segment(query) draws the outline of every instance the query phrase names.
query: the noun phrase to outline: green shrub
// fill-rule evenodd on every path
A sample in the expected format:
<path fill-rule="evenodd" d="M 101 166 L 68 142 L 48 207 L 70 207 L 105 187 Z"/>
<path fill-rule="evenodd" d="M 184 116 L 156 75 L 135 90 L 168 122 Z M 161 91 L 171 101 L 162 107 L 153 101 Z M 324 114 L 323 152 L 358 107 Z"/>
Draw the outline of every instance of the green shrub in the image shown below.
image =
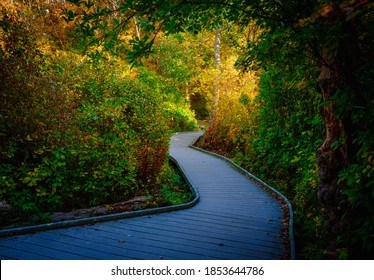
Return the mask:
<path fill-rule="evenodd" d="M 128 65 L 110 60 L 104 61 L 83 59 L 80 55 L 67 51 L 42 52 L 36 45 L 33 34 L 25 34 L 28 30 L 25 21 L 14 16 L 7 24 L 13 28 L 3 28 L 3 46 L 0 53 L 1 77 L 2 84 L 1 93 L 2 98 L 0 131 L 1 143 L 0 182 L 0 199 L 4 200 L 23 213 L 35 213 L 65 210 L 118 201 L 132 196 L 146 193 L 148 189 L 154 187 L 167 157 L 170 133 L 166 118 L 163 96 L 142 76 L 131 78 Z M 18 36 L 26 40 L 12 40 Z"/>

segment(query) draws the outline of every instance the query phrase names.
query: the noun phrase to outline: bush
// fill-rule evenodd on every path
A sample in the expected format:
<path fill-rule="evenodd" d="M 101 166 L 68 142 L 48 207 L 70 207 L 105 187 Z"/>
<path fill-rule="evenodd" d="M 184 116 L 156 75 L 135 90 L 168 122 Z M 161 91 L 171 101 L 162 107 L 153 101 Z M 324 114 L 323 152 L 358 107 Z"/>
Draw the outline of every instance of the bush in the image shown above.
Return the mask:
<path fill-rule="evenodd" d="M 26 213 L 35 213 L 65 210 L 118 201 L 135 195 L 144 194 L 155 185 L 167 157 L 170 133 L 165 116 L 164 101 L 160 93 L 153 90 L 148 81 L 140 76 L 131 79 L 127 64 L 109 60 L 104 61 L 86 60 L 83 56 L 67 51 L 43 51 L 38 47 L 26 21 L 15 14 L 2 21 L 2 46 L 0 57 L 2 92 L 0 134 L 1 140 L 0 185 L 0 199 L 6 201 L 19 211 Z"/>

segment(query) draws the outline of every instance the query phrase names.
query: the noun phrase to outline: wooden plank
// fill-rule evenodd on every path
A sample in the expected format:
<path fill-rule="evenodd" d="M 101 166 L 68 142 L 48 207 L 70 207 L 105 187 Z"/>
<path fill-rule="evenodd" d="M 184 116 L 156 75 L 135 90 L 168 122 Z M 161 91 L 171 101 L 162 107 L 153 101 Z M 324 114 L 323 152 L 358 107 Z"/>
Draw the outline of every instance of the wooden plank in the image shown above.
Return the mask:
<path fill-rule="evenodd" d="M 163 256 L 163 259 L 169 258 L 174 259 L 206 259 L 206 257 L 203 250 L 195 250 L 189 246 L 184 246 L 184 244 L 176 241 L 172 238 L 165 238 L 165 235 L 161 235 L 149 234 L 142 232 L 136 232 L 128 230 L 121 230 L 118 232 L 111 230 L 113 229 L 108 228 L 107 230 L 103 229 L 92 234 L 93 238 L 101 237 L 112 241 L 116 241 L 120 237 L 124 242 L 126 248 L 133 250 L 142 250 L 159 256 Z M 213 260 L 216 257 L 212 256 Z"/>
<path fill-rule="evenodd" d="M 110 235 L 106 234 L 100 236 L 95 230 L 93 235 L 90 230 L 86 228 L 85 230 L 80 232 L 78 235 L 73 231 L 65 231 L 57 235 L 54 232 L 50 232 L 51 236 L 55 236 L 60 239 L 70 243 L 82 242 L 86 242 L 86 248 L 94 248 L 104 252 L 110 252 L 116 256 L 112 257 L 106 257 L 102 256 L 101 259 L 140 259 L 159 259 L 160 255 L 155 253 L 151 253 L 141 250 L 141 248 L 136 248 L 134 247 L 129 250 L 128 246 L 125 242 L 123 235 L 118 235 L 112 239 Z"/>
<path fill-rule="evenodd" d="M 222 244 L 223 241 L 228 241 L 236 240 L 235 247 L 245 248 L 246 247 L 254 249 L 254 248 L 265 247 L 274 248 L 278 251 L 279 250 L 283 250 L 285 244 L 279 242 L 279 238 L 266 235 L 260 236 L 254 234 L 254 232 L 245 232 L 247 233 L 242 235 L 235 232 L 227 232 L 223 234 L 221 230 L 218 235 L 215 231 L 206 231 L 204 228 L 204 234 L 200 234 L 193 230 L 189 228 L 181 228 L 180 226 L 178 231 L 171 228 L 173 227 L 165 228 L 165 229 L 171 232 L 167 235 L 170 237 L 175 237 L 181 240 L 199 241 L 200 243 L 203 239 L 210 239 L 216 243 L 214 244 Z M 147 225 L 142 226 L 150 231 L 155 230 L 148 225 Z M 188 237 L 181 236 L 180 233 L 188 234 Z M 262 249 L 266 252 L 273 251 L 267 249 Z"/>
<path fill-rule="evenodd" d="M 170 259 L 180 258 L 181 256 L 186 258 L 190 258 L 194 256 L 187 252 L 182 251 L 178 252 L 175 252 L 175 249 L 169 247 L 169 245 L 165 246 L 166 242 L 164 236 L 161 236 L 161 242 L 148 242 L 147 238 L 142 235 L 136 236 L 130 235 L 128 231 L 121 229 L 117 231 L 110 230 L 103 230 L 95 226 L 91 227 L 86 227 L 84 233 L 80 233 L 79 237 L 85 236 L 86 239 L 88 233 L 91 237 L 87 240 L 90 240 L 95 243 L 95 240 L 100 243 L 112 246 L 117 246 L 122 248 L 122 254 L 129 256 L 128 253 L 133 257 L 139 257 L 139 253 L 141 256 L 141 258 L 152 259 L 158 259 L 162 256 L 166 256 Z M 198 260 L 200 255 L 202 254 L 198 252 L 194 252 Z M 76 233 L 70 231 L 71 237 L 77 236 Z M 131 242 L 127 241 L 132 237 L 136 238 Z M 67 232 L 65 231 L 63 236 L 67 236 Z M 127 251 L 130 247 L 131 251 Z"/>
<path fill-rule="evenodd" d="M 188 259 L 268 259 L 274 257 L 274 254 L 270 254 L 262 252 L 257 252 L 253 250 L 247 250 L 239 246 L 233 247 L 228 246 L 223 243 L 218 243 L 222 240 L 218 240 L 217 243 L 213 243 L 215 241 L 210 239 L 208 243 L 206 240 L 194 240 L 193 238 L 187 239 L 183 239 L 172 236 L 167 236 L 163 235 L 141 233 L 133 231 L 127 231 L 128 235 L 124 237 L 130 246 L 142 246 L 149 250 L 157 250 L 156 246 L 163 246 L 169 248 L 174 244 L 187 245 L 184 249 L 188 252 L 193 252 L 193 257 Z M 106 238 L 115 239 L 116 236 L 110 228 L 108 231 L 100 231 L 95 234 L 95 236 L 100 235 Z M 232 258 L 227 257 L 223 258 L 221 253 L 232 253 Z M 205 256 L 201 254 L 203 250 L 209 250 L 209 253 L 205 253 Z M 177 259 L 185 259 L 182 254 L 177 256 Z"/>
<path fill-rule="evenodd" d="M 181 243 L 184 239 L 188 242 L 193 241 L 200 241 L 204 249 L 204 243 L 223 244 L 227 246 L 235 247 L 239 250 L 254 251 L 268 253 L 278 253 L 280 249 L 272 247 L 267 247 L 256 244 L 256 242 L 250 238 L 235 239 L 225 236 L 213 236 L 204 234 L 204 232 L 198 233 L 194 235 L 176 231 L 170 232 L 159 229 L 149 228 L 151 227 L 146 228 L 138 226 L 128 225 L 122 228 L 114 227 L 102 224 L 101 229 L 107 227 L 107 232 L 126 232 L 131 236 L 138 236 L 142 239 L 146 239 L 150 236 L 163 236 L 165 241 L 174 238 L 180 241 Z"/>
<path fill-rule="evenodd" d="M 206 224 L 216 225 L 229 226 L 234 228 L 253 229 L 264 232 L 275 230 L 279 232 L 279 228 L 277 224 L 273 225 L 271 224 L 276 221 L 265 221 L 264 219 L 260 220 L 254 220 L 250 222 L 248 221 L 242 221 L 226 219 L 219 219 L 219 217 L 210 217 L 194 215 L 189 212 L 182 215 L 174 214 L 182 220 L 180 221 L 190 222 L 194 221 L 198 222 L 202 222 Z"/>
<path fill-rule="evenodd" d="M 27 240 L 27 241 L 22 238 L 18 238 L 17 240 L 11 240 L 14 242 L 7 242 L 6 247 L 11 248 L 18 249 L 20 258 L 25 259 L 29 259 L 24 257 L 23 252 L 27 253 L 28 255 L 32 254 L 36 255 L 34 259 L 67 259 L 71 260 L 84 259 L 89 259 L 70 252 L 66 252 L 62 250 L 57 251 L 44 246 L 44 244 L 42 243 L 35 242 L 31 239 Z"/>
<path fill-rule="evenodd" d="M 274 229 L 274 231 L 278 232 L 278 228 L 269 226 L 265 228 L 261 228 L 255 226 L 256 221 L 262 227 L 261 220 L 259 221 L 254 220 L 252 223 L 243 224 L 247 221 L 243 220 L 239 220 L 235 219 L 235 218 L 231 220 L 227 218 L 227 219 L 223 221 L 219 220 L 219 216 L 215 218 L 211 218 L 207 217 L 207 221 L 203 219 L 198 219 L 198 216 L 189 216 L 182 220 L 180 216 L 173 215 L 167 216 L 161 215 L 161 217 L 157 216 L 150 219 L 144 220 L 146 223 L 153 219 L 153 220 L 160 221 L 161 224 L 164 219 L 174 220 L 180 224 L 184 224 L 188 225 L 193 229 L 195 225 L 198 228 L 202 227 L 203 228 L 212 228 L 217 229 L 222 228 L 220 229 L 228 228 L 232 230 L 255 230 L 259 231 L 272 232 L 271 230 Z M 139 221 L 144 221 L 141 219 L 138 219 L 129 221 L 124 220 L 123 223 L 129 223 Z M 235 221 L 231 224 L 230 221 Z"/>
<path fill-rule="evenodd" d="M 99 243 L 94 244 L 85 240 L 80 239 L 76 238 L 72 238 L 68 239 L 63 236 L 48 232 L 42 235 L 35 236 L 32 241 L 28 241 L 33 244 L 42 244 L 46 247 L 52 250 L 56 251 L 56 256 L 60 255 L 60 251 L 63 250 L 66 252 L 71 252 L 79 256 L 78 258 L 86 259 L 98 259 L 96 260 L 105 259 L 126 259 L 123 255 L 113 253 L 113 251 L 106 247 L 102 248 Z M 127 258 L 128 259 L 132 258 Z"/>
<path fill-rule="evenodd" d="M 139 220 L 134 220 L 130 222 L 138 222 L 139 225 L 144 226 L 150 225 L 155 228 L 160 227 L 160 229 L 168 230 L 172 231 L 175 227 L 181 230 L 185 233 L 190 232 L 191 234 L 194 232 L 203 230 L 208 234 L 214 234 L 218 232 L 224 236 L 228 235 L 234 238 L 246 238 L 250 237 L 256 240 L 268 242 L 279 243 L 281 248 L 284 246 L 284 242 L 279 238 L 279 234 L 277 232 L 276 234 L 268 232 L 267 234 L 259 233 L 255 230 L 234 229 L 230 227 L 220 227 L 204 226 L 203 222 L 199 225 L 200 224 L 193 224 L 193 226 L 198 226 L 194 228 L 190 224 L 181 222 L 179 219 L 158 219 L 144 222 Z"/>
<path fill-rule="evenodd" d="M 256 209 L 239 207 L 232 206 L 229 211 L 216 206 L 212 206 L 210 209 L 195 207 L 193 210 L 194 213 L 197 213 L 203 215 L 219 216 L 231 218 L 244 219 L 250 219 L 258 217 L 272 217 L 272 218 L 281 220 L 283 219 L 283 215 L 279 213 L 274 213 L 274 211 L 270 212 L 260 210 L 262 211 L 259 213 L 254 210 Z"/>
<path fill-rule="evenodd" d="M 54 259 L 48 256 L 38 254 L 38 252 L 30 252 L 26 251 L 23 249 L 17 249 L 13 247 L 1 246 L 0 247 L 0 253 L 1 251 L 0 258 L 2 260 L 22 260 L 20 259 L 27 260 L 31 260 L 50 259 Z"/>

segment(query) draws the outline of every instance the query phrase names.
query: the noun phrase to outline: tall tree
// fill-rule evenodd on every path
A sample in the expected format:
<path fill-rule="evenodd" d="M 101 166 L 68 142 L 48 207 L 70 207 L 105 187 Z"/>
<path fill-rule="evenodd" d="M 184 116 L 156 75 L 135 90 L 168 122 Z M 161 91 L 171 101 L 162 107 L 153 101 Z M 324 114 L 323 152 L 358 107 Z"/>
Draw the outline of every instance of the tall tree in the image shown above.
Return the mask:
<path fill-rule="evenodd" d="M 217 109 L 219 98 L 219 84 L 222 71 L 221 66 L 221 25 L 219 25 L 216 31 L 214 47 L 215 68 L 216 68 L 217 73 L 215 78 L 212 97 L 212 106 L 210 114 L 210 126 L 212 126 L 214 122 L 215 113 Z"/>

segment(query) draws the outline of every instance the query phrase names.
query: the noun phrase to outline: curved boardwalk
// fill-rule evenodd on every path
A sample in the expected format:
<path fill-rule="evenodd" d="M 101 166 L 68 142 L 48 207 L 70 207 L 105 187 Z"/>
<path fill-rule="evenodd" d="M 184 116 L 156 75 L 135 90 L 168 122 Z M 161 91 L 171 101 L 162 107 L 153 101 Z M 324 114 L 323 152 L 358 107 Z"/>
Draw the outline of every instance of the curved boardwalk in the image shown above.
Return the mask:
<path fill-rule="evenodd" d="M 222 160 L 188 147 L 202 132 L 189 133 L 175 134 L 171 141 L 170 153 L 176 159 L 190 181 L 200 194 L 200 202 L 192 208 L 179 211 L 99 223 L 94 225 L 81 226 L 38 232 L 40 233 L 19 235 L 0 239 L 0 259 L 194 259 L 277 259 L 288 258 L 289 246 L 280 233 L 288 230 L 284 229 L 282 205 L 268 193 Z"/>

